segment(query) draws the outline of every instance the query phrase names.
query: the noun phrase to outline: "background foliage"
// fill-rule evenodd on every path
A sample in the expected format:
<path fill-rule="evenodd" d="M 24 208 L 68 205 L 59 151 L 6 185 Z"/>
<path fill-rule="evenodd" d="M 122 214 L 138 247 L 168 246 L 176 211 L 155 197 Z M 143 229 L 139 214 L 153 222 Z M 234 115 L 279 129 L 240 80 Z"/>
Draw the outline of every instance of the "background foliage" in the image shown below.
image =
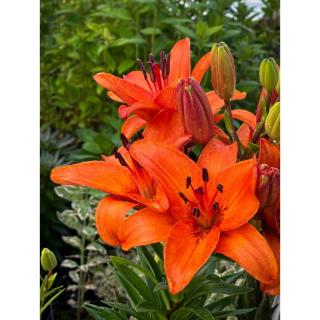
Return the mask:
<path fill-rule="evenodd" d="M 92 79 L 94 74 L 103 70 L 120 76 L 136 68 L 135 62 L 138 57 L 145 60 L 149 51 L 157 55 L 162 48 L 168 51 L 177 40 L 187 36 L 191 39 L 193 64 L 210 49 L 215 41 L 225 41 L 231 49 L 235 59 L 237 72 L 237 88 L 248 93 L 247 99 L 240 104 L 242 108 L 254 110 L 260 90 L 258 79 L 258 67 L 262 58 L 273 56 L 279 63 L 279 0 L 263 0 L 262 12 L 258 13 L 241 0 L 81 0 L 41 0 L 41 247 L 47 247 L 56 253 L 60 262 L 68 257 L 75 257 L 74 270 L 80 274 L 84 272 L 81 268 L 79 248 L 66 245 L 63 238 L 83 236 L 81 224 L 78 231 L 63 222 L 57 211 L 71 210 L 81 223 L 92 223 L 91 216 L 95 205 L 90 205 L 88 218 L 80 220 L 75 203 L 79 200 L 55 193 L 49 175 L 52 168 L 62 164 L 98 158 L 102 154 L 110 154 L 115 146 L 119 145 L 119 130 L 122 122 L 119 118 L 116 105 Z M 78 300 L 72 296 L 79 292 L 80 284 L 70 277 L 71 263 L 67 268 L 66 261 L 59 271 L 64 282 L 69 282 L 69 288 L 64 295 L 69 295 L 60 300 Z M 86 271 L 87 282 L 85 287 L 90 289 L 91 281 L 101 270 L 94 267 Z M 89 302 L 94 301 L 94 297 L 105 297 L 111 293 L 103 290 L 97 294 L 98 289 L 89 291 Z M 202 83 L 208 91 L 212 88 L 207 74 Z M 106 254 L 98 251 L 89 257 L 84 249 L 84 260 L 89 261 L 97 254 Z M 90 197 L 90 191 L 84 191 L 83 196 Z M 51 309 L 47 319 L 53 319 Z M 64 320 L 68 318 L 64 312 Z"/>

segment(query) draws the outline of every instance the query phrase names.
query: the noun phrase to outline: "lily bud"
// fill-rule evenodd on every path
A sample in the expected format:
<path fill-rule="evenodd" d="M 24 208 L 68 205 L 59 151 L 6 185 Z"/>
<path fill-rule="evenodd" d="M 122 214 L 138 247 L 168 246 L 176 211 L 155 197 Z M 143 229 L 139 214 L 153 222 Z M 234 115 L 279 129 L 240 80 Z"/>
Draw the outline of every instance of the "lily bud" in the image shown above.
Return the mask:
<path fill-rule="evenodd" d="M 266 119 L 265 125 L 265 129 L 270 138 L 271 138 L 276 141 L 280 141 L 280 102 L 276 102 L 270 109 Z"/>
<path fill-rule="evenodd" d="M 259 72 L 259 74 L 260 82 L 265 89 L 266 89 L 269 94 L 276 88 L 278 80 L 278 69 L 275 61 L 272 57 L 268 59 L 263 59 L 260 65 Z"/>
<path fill-rule="evenodd" d="M 195 143 L 204 144 L 208 142 L 212 138 L 213 134 L 213 128 L 214 120 L 209 101 L 207 97 L 200 84 L 196 80 L 189 78 L 190 79 L 180 81 L 177 87 L 177 103 L 178 111 L 183 121 L 186 131 L 192 135 L 193 140 Z"/>
<path fill-rule="evenodd" d="M 44 248 L 41 253 L 41 264 L 42 268 L 46 271 L 52 271 L 57 265 L 57 261 L 54 253 L 48 249 L 46 248 Z"/>
<path fill-rule="evenodd" d="M 276 90 L 279 97 L 280 95 L 280 71 L 279 69 L 278 80 L 277 85 L 276 86 Z"/>
<path fill-rule="evenodd" d="M 258 176 L 256 188 L 256 195 L 259 200 L 260 204 L 260 210 L 261 210 L 267 207 L 272 206 L 276 204 L 280 197 L 280 173 L 279 169 L 270 166 L 266 164 L 259 164 L 258 167 Z"/>
<path fill-rule="evenodd" d="M 224 100 L 230 100 L 235 90 L 236 80 L 236 74 L 234 62 L 233 57 L 228 47 L 224 42 L 220 42 L 213 45 L 211 52 L 211 79 L 213 87 L 215 91 L 220 98 Z"/>

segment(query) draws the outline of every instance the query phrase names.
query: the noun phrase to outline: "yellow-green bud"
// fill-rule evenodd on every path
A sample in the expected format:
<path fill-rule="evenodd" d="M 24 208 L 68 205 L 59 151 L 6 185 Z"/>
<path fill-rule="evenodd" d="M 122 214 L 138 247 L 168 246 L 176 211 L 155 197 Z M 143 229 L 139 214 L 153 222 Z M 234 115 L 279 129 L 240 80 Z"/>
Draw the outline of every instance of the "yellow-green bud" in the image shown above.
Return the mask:
<path fill-rule="evenodd" d="M 259 72 L 259 74 L 260 82 L 265 89 L 266 89 L 269 94 L 276 88 L 278 80 L 278 71 L 276 63 L 274 59 L 273 58 L 269 58 L 267 59 L 263 59 L 260 65 Z"/>
<path fill-rule="evenodd" d="M 46 248 L 44 248 L 41 253 L 41 264 L 42 268 L 46 271 L 52 271 L 57 265 L 57 261 L 54 253 L 48 249 Z"/>
<path fill-rule="evenodd" d="M 265 123 L 265 129 L 270 138 L 271 138 L 276 141 L 280 141 L 280 102 L 276 102 L 270 109 Z"/>
<path fill-rule="evenodd" d="M 279 96 L 280 94 L 280 71 L 279 69 L 278 77 L 278 81 L 276 86 L 276 90 Z"/>
<path fill-rule="evenodd" d="M 211 79 L 213 88 L 219 97 L 224 100 L 230 100 L 235 90 L 236 82 L 236 74 L 234 62 L 233 57 L 228 47 L 224 42 L 220 42 L 213 45 L 211 52 Z"/>

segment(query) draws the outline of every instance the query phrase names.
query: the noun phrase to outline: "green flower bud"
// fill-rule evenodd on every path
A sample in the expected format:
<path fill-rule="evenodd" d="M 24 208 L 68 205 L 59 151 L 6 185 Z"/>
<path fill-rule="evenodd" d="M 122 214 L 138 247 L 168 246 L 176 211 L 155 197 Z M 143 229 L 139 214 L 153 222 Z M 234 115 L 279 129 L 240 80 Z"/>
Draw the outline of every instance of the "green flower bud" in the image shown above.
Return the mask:
<path fill-rule="evenodd" d="M 270 138 L 271 138 L 276 141 L 280 141 L 280 102 L 276 102 L 270 109 L 265 123 L 265 129 Z"/>
<path fill-rule="evenodd" d="M 276 90 L 279 96 L 280 94 L 280 71 L 279 69 L 278 78 L 278 82 L 277 83 Z"/>
<path fill-rule="evenodd" d="M 276 63 L 274 59 L 273 58 L 269 58 L 267 59 L 263 59 L 260 65 L 259 72 L 259 74 L 260 82 L 265 89 L 266 89 L 269 94 L 276 88 L 278 81 L 278 71 Z"/>
<path fill-rule="evenodd" d="M 211 52 L 211 77 L 212 85 L 215 91 L 220 98 L 224 100 L 230 100 L 235 90 L 236 80 L 236 74 L 234 62 L 233 57 L 228 47 L 224 42 L 220 42 L 213 45 Z"/>
<path fill-rule="evenodd" d="M 57 261 L 54 253 L 48 249 L 46 248 L 44 248 L 41 253 L 41 264 L 42 268 L 46 271 L 52 271 L 57 265 Z"/>

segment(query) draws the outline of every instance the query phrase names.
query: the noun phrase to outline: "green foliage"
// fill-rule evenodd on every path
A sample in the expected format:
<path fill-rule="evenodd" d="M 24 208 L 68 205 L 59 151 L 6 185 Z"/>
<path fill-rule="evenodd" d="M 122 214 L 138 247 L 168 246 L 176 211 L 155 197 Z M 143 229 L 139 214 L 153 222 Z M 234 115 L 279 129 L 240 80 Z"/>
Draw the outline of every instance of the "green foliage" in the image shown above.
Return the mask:
<path fill-rule="evenodd" d="M 152 320 L 169 319 L 173 320 L 200 319 L 208 320 L 217 319 L 222 319 L 228 316 L 252 313 L 256 308 L 236 308 L 236 304 L 237 298 L 241 295 L 250 293 L 254 289 L 239 285 L 239 279 L 243 277 L 243 272 L 238 272 L 235 278 L 233 263 L 224 261 L 222 267 L 217 266 L 218 260 L 215 256 L 211 257 L 208 262 L 197 274 L 185 290 L 177 295 L 173 296 L 169 293 L 165 279 L 162 256 L 162 246 L 158 244 L 147 247 L 142 247 L 137 249 L 139 261 L 137 263 L 122 257 L 115 256 L 111 257 L 113 272 L 115 277 L 122 288 L 125 292 L 129 303 L 125 304 L 119 301 L 102 301 L 105 306 L 99 306 L 88 304 L 84 306 L 88 313 L 95 319 L 126 319 L 130 316 L 136 319 L 148 319 Z M 227 266 L 228 273 L 232 269 L 231 276 L 221 271 Z M 233 276 L 232 281 L 228 280 Z"/>
<path fill-rule="evenodd" d="M 106 71 L 120 76 L 136 68 L 135 61 L 139 56 L 144 59 L 151 50 L 157 55 L 162 48 L 169 50 L 176 41 L 184 37 L 190 37 L 192 44 L 192 59 L 194 64 L 203 54 L 209 51 L 215 41 L 225 41 L 230 47 L 235 58 L 237 70 L 238 88 L 248 92 L 248 98 L 243 103 L 246 108 L 253 108 L 259 91 L 258 74 L 259 61 L 266 56 L 279 57 L 279 0 L 264 0 L 263 15 L 259 15 L 243 1 L 237 0 L 180 1 L 168 0 L 138 0 L 106 1 L 102 0 L 62 1 L 42 0 L 41 5 L 41 121 L 61 130 L 70 132 L 80 127 L 97 129 L 101 124 L 117 132 L 119 125 L 116 103 L 107 98 L 104 91 L 91 78 L 97 72 Z M 208 90 L 211 86 L 207 75 L 203 83 Z M 97 148 L 90 146 L 90 152 L 97 152 Z"/>

